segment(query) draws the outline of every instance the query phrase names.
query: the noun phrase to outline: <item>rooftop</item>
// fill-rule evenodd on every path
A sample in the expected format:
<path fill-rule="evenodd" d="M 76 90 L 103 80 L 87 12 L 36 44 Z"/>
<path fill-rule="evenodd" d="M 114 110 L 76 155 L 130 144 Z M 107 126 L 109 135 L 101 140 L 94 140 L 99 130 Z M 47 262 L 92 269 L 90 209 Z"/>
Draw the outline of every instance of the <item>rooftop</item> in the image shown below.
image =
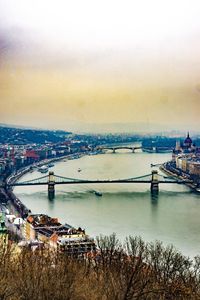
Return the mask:
<path fill-rule="evenodd" d="M 56 226 L 45 226 L 36 228 L 36 230 L 38 233 L 43 235 L 47 237 L 51 237 L 54 233 L 55 234 L 58 236 L 69 236 L 81 234 L 85 234 L 85 231 L 80 228 L 81 229 L 76 229 L 71 226 L 67 224 L 66 225 Z"/>
<path fill-rule="evenodd" d="M 43 214 L 36 214 L 32 215 L 29 215 L 27 219 L 27 222 L 31 224 L 34 227 L 39 227 L 61 226 L 61 223 L 59 223 L 57 218 L 52 218 L 47 215 Z"/>

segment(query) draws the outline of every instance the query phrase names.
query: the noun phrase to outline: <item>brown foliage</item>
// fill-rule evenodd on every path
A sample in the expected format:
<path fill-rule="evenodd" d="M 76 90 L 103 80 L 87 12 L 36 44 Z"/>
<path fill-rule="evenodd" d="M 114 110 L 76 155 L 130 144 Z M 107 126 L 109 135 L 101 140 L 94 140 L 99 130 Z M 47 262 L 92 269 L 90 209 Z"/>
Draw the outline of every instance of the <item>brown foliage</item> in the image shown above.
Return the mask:
<path fill-rule="evenodd" d="M 163 299 L 200 299 L 200 257 L 195 257 L 193 261 L 187 257 L 182 255 L 171 246 L 164 248 L 160 242 L 150 243 L 145 243 L 138 237 L 128 237 L 123 247 L 119 242 L 114 234 L 108 237 L 102 236 L 97 238 L 98 255 L 82 260 L 68 256 L 63 254 L 45 250 L 34 252 L 27 249 L 17 253 L 12 247 L 2 245 L 0 249 L 0 299 L 4 300 L 46 300 L 50 299 L 57 300 L 129 300 L 136 299 L 140 300 Z"/>

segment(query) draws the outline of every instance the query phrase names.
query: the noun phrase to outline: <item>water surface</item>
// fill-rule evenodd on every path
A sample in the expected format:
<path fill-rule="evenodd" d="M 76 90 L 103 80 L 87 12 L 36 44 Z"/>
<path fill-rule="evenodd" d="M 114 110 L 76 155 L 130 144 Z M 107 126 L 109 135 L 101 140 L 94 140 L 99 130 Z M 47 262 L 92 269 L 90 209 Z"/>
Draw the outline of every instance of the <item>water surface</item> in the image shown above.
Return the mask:
<path fill-rule="evenodd" d="M 60 185 L 56 186 L 56 198 L 52 201 L 48 200 L 47 193 L 47 187 L 43 186 L 29 187 L 19 187 L 15 188 L 15 193 L 33 213 L 46 213 L 53 217 L 58 217 L 61 222 L 65 222 L 77 227 L 78 226 L 85 228 L 88 234 L 95 236 L 101 234 L 110 234 L 115 232 L 122 241 L 127 235 L 140 235 L 145 241 L 162 240 L 164 244 L 172 243 L 180 250 L 187 255 L 193 256 L 200 253 L 200 237 L 199 233 L 200 223 L 200 195 L 195 194 L 187 187 L 183 185 L 169 184 L 160 184 L 160 191 L 158 197 L 152 197 L 150 193 L 150 188 L 149 184 L 89 184 L 87 185 Z M 151 173 L 150 163 L 160 163 L 169 160 L 171 156 L 170 154 L 153 154 L 140 152 L 136 153 L 120 150 L 114 154 L 110 153 L 92 156 L 85 156 L 79 159 L 59 162 L 51 169 L 58 175 L 75 178 L 90 179 L 116 179 L 133 177 Z M 35 171 L 24 176 L 21 180 L 26 180 L 40 177 L 41 173 Z M 102 192 L 103 196 L 99 197 L 94 194 L 94 190 Z M 80 167 L 82 172 L 77 172 Z"/>

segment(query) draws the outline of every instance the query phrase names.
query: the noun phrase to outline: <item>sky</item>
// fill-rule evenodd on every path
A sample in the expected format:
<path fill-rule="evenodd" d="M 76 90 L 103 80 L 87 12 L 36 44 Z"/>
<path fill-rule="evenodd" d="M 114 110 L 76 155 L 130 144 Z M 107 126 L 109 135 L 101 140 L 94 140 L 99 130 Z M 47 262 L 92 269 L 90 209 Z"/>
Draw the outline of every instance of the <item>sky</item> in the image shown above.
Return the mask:
<path fill-rule="evenodd" d="M 72 0 L 0 0 L 0 123 L 78 131 L 120 131 L 177 129 L 182 130 L 199 130 L 200 92 L 200 0 L 170 0 L 166 1 L 162 0 Z"/>

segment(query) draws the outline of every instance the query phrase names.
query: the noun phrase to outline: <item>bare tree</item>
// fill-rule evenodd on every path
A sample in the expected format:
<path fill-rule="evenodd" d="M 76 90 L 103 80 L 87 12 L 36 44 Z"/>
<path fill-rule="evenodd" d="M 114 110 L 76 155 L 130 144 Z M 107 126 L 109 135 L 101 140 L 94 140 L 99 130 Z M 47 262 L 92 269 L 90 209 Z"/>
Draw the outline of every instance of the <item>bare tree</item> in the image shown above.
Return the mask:
<path fill-rule="evenodd" d="M 200 299 L 200 257 L 196 256 L 193 261 L 189 258 L 184 256 L 172 246 L 164 247 L 161 242 L 146 243 L 139 237 L 128 237 L 123 246 L 114 233 L 110 236 L 101 236 L 97 238 L 97 246 L 98 250 L 95 255 L 86 256 L 86 259 L 82 259 L 47 249 L 32 252 L 30 249 L 16 250 L 17 248 L 7 244 L 2 239 L 0 250 L 0 299 L 5 300 L 47 300 L 51 299 L 58 300 L 137 300 L 171 299 Z"/>

